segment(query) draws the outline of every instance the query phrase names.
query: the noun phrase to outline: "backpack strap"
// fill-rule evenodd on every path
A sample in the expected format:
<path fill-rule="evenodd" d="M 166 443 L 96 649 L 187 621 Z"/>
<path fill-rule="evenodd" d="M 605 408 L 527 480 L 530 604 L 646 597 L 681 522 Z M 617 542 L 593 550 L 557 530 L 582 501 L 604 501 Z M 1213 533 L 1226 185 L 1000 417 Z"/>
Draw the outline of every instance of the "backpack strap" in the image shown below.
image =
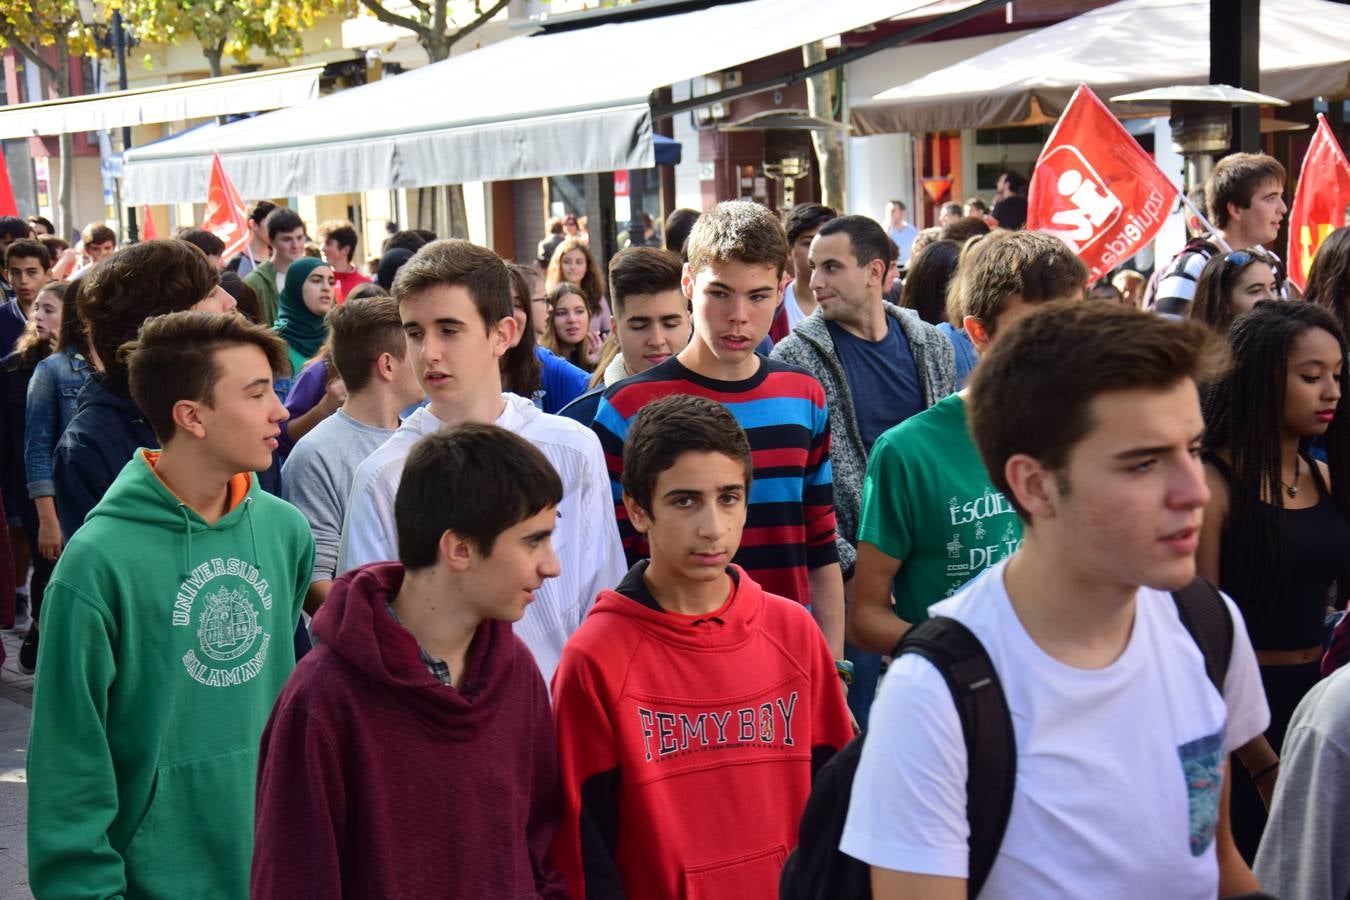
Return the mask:
<path fill-rule="evenodd" d="M 1216 587 L 1198 575 L 1193 581 L 1172 595 L 1182 622 L 1202 653 L 1208 677 L 1222 697 L 1234 640 L 1234 625 L 1231 614 Z"/>
<path fill-rule="evenodd" d="M 943 676 L 950 688 L 962 726 L 968 759 L 967 815 L 970 828 L 968 896 L 977 897 L 993 867 L 1010 815 L 1015 784 L 1016 752 L 1011 716 L 998 675 L 982 643 L 964 624 L 938 615 L 910 629 L 895 653 L 915 653 L 929 660 Z"/>

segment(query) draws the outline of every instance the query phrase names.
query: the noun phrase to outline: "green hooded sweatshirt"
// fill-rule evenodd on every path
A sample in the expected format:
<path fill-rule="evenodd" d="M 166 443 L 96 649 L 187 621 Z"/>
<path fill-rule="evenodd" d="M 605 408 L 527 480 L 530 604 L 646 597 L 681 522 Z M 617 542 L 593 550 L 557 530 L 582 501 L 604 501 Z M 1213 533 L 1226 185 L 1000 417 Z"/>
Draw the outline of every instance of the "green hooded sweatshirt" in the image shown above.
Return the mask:
<path fill-rule="evenodd" d="M 292 638 L 311 571 L 314 544 L 306 521 L 296 508 L 262 491 L 250 473 L 246 496 L 212 526 L 170 492 L 138 450 L 68 543 L 51 577 L 44 604 L 29 748 L 28 864 L 31 887 L 37 897 L 247 898 L 252 848 L 255 780 L 260 738 L 273 704 L 295 663 Z"/>

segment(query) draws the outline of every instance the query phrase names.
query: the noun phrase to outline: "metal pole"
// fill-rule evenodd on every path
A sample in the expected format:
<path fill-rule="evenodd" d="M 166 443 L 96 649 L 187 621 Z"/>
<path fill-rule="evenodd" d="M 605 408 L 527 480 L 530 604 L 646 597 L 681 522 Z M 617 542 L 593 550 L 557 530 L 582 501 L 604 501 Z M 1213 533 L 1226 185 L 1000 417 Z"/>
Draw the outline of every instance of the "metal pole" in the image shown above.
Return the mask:
<path fill-rule="evenodd" d="M 1254 91 L 1260 91 L 1260 32 L 1260 0 L 1210 0 L 1210 83 L 1225 84 Z M 1240 105 L 1232 111 L 1232 135 L 1230 148 L 1232 152 L 1257 152 L 1261 151 L 1260 109 L 1252 105 Z"/>
<path fill-rule="evenodd" d="M 118 80 L 119 90 L 127 90 L 128 86 L 126 62 L 127 37 L 121 10 L 113 10 L 111 22 L 112 38 L 118 66 Z M 139 239 L 139 230 L 135 207 L 126 207 L 127 225 L 124 243 L 136 243 Z M 122 133 L 123 164 L 125 167 L 125 153 L 131 146 L 132 134 L 130 126 L 123 126 Z"/>

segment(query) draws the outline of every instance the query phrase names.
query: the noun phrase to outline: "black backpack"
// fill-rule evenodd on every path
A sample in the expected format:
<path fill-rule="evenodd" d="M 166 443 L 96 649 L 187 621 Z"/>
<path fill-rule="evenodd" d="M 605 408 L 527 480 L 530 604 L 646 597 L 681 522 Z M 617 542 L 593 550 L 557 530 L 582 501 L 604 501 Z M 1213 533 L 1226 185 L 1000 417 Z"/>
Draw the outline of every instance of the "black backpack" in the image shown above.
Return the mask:
<path fill-rule="evenodd" d="M 1016 751 L 1010 714 L 1000 680 L 982 644 L 971 631 L 955 619 L 935 617 L 910 629 L 895 653 L 918 653 L 930 661 L 947 680 L 961 721 L 969 766 L 967 786 L 970 855 L 968 897 L 977 897 L 994 864 L 1011 810 L 1016 768 Z M 870 866 L 839 851 L 855 775 L 866 735 L 860 733 L 833 757 L 817 774 L 800 823 L 798 845 L 787 858 L 780 879 L 779 900 L 871 900 Z M 1232 618 L 1216 589 L 1205 580 L 1199 578 L 1173 595 L 1181 620 L 1202 652 L 1208 677 L 1222 695 L 1234 636 Z"/>

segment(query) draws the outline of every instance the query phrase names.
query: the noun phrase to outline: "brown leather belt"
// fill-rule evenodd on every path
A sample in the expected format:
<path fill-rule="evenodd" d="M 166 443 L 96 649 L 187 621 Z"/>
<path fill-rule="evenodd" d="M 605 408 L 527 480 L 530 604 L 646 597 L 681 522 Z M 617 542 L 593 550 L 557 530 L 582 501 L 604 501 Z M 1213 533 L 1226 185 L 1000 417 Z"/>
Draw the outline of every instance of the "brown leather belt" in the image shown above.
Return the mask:
<path fill-rule="evenodd" d="M 1320 660 L 1324 652 L 1324 647 L 1317 646 L 1298 650 L 1256 650 L 1255 655 L 1259 664 L 1265 666 L 1286 666 L 1301 665 Z"/>

